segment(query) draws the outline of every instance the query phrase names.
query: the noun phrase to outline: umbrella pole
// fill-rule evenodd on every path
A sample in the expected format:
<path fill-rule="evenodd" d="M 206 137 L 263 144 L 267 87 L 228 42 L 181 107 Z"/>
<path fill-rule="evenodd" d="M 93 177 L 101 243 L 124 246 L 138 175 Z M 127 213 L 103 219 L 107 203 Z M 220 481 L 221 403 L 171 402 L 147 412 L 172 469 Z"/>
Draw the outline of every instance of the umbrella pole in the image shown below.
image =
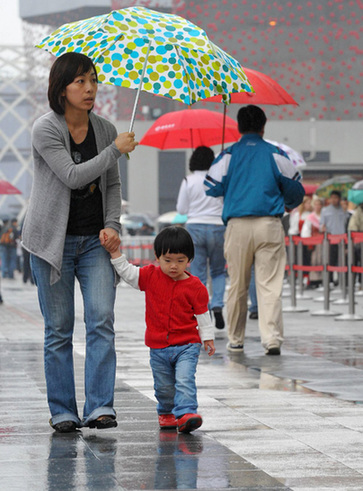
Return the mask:
<path fill-rule="evenodd" d="M 143 68 L 141 77 L 141 81 L 139 86 L 137 92 L 134 104 L 133 111 L 130 124 L 129 131 L 130 133 L 133 129 L 136 112 L 137 107 L 143 82 L 143 79 L 145 74 L 147 63 L 148 58 L 151 46 L 151 43 L 149 43 Z"/>
<path fill-rule="evenodd" d="M 225 133 L 226 115 L 226 104 L 224 103 L 223 121 L 222 138 L 222 147 L 221 149 L 223 152 L 224 148 Z"/>

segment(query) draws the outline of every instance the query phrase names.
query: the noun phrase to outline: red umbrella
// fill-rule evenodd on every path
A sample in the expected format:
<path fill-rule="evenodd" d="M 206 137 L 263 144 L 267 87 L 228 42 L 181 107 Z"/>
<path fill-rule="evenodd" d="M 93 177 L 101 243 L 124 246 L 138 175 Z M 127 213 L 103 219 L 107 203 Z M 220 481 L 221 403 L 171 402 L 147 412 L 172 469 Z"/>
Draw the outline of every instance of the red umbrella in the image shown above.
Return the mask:
<path fill-rule="evenodd" d="M 318 184 L 312 184 L 302 183 L 305 190 L 306 195 L 313 195 L 315 193 L 319 186 Z"/>
<path fill-rule="evenodd" d="M 255 70 L 244 67 L 244 71 L 253 88 L 255 93 L 240 92 L 231 94 L 231 103 L 248 104 L 286 105 L 288 104 L 299 105 L 278 83 L 268 76 Z M 217 95 L 204 100 L 210 102 L 222 102 L 222 95 Z"/>
<path fill-rule="evenodd" d="M 144 135 L 139 144 L 155 147 L 161 149 L 191 148 L 193 149 L 199 146 L 210 146 L 217 145 L 222 143 L 223 125 L 224 118 L 223 114 L 217 112 L 204 109 L 189 109 L 185 110 L 177 111 L 167 113 L 158 118 Z M 238 130 L 236 121 L 227 116 L 225 124 L 225 129 L 224 142 L 237 142 L 241 136 Z"/>
<path fill-rule="evenodd" d="M 256 93 L 245 93 L 239 92 L 230 94 L 231 98 L 230 103 L 247 104 L 286 105 L 290 104 L 295 105 L 299 105 L 279 84 L 268 76 L 255 70 L 244 67 L 244 71 L 253 88 Z M 204 99 L 208 102 L 223 102 L 222 96 L 219 95 Z M 222 148 L 223 150 L 225 140 L 222 138 Z M 226 114 L 226 103 L 224 106 L 224 114 Z"/>
<path fill-rule="evenodd" d="M 0 195 L 5 194 L 9 194 L 7 195 L 14 194 L 21 194 L 21 191 L 14 186 L 9 182 L 5 180 L 0 180 Z"/>

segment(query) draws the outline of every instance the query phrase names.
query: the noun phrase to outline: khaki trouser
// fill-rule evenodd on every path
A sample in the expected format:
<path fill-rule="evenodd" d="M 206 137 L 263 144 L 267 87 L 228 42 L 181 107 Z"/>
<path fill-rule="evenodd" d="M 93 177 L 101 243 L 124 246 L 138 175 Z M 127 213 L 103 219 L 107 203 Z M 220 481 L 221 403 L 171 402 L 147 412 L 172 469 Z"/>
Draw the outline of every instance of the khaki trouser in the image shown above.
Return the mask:
<path fill-rule="evenodd" d="M 230 289 L 228 293 L 227 306 L 228 332 L 230 344 L 244 344 L 245 328 L 246 324 L 248 291 L 252 264 L 255 263 L 255 276 L 258 305 L 259 325 L 262 345 L 267 349 L 273 347 L 280 347 L 283 341 L 282 305 L 281 296 L 286 260 L 284 233 L 281 221 L 278 217 L 241 217 L 228 220 L 225 242 L 225 255 L 228 265 L 228 270 L 230 278 Z"/>

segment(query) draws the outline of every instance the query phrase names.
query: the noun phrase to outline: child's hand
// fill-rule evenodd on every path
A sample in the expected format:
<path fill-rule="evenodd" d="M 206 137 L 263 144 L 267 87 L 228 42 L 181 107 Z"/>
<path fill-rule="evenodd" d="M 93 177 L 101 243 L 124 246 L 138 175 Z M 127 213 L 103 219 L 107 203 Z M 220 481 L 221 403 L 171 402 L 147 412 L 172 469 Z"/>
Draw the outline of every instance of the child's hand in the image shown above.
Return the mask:
<path fill-rule="evenodd" d="M 205 341 L 204 342 L 204 347 L 205 351 L 207 351 L 209 356 L 211 356 L 216 352 L 214 342 L 213 340 L 207 340 Z"/>

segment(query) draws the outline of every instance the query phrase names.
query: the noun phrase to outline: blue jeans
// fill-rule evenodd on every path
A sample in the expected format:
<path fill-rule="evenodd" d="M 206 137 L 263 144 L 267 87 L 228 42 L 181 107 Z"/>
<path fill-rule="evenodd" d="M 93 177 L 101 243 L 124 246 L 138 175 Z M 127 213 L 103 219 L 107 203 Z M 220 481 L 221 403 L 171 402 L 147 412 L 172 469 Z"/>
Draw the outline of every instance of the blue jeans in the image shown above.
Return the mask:
<path fill-rule="evenodd" d="M 192 343 L 187 345 L 177 346 L 171 346 L 160 349 L 150 349 L 150 365 L 153 372 L 155 396 L 158 402 L 157 407 L 158 414 L 166 414 L 173 413 L 176 419 L 188 413 L 196 413 L 198 408 L 195 376 L 201 345 L 200 343 Z"/>
<path fill-rule="evenodd" d="M 14 272 L 17 266 L 17 258 L 16 247 L 5 245 L 0 245 L 1 255 L 1 261 L 2 277 L 7 278 L 14 279 Z"/>
<path fill-rule="evenodd" d="M 195 249 L 195 256 L 190 267 L 191 274 L 197 276 L 206 287 L 207 283 L 208 263 L 212 282 L 212 298 L 210 302 L 210 310 L 216 307 L 221 308 L 224 306 L 224 297 L 226 277 L 224 250 L 224 235 L 226 229 L 224 225 L 202 224 L 188 224 L 186 227 L 192 238 Z"/>
<path fill-rule="evenodd" d="M 251 275 L 249 289 L 249 294 L 251 302 L 251 304 L 249 310 L 252 313 L 257 313 L 258 311 L 257 294 L 256 292 L 255 275 L 255 268 L 254 263 L 251 268 Z"/>
<path fill-rule="evenodd" d="M 50 264 L 35 255 L 31 255 L 31 267 L 38 290 L 39 301 L 45 324 L 44 359 L 48 401 L 53 424 L 68 420 L 74 421 L 80 426 L 85 426 L 102 415 L 116 415 L 113 407 L 116 366 L 116 356 L 114 342 L 114 328 L 115 276 L 108 253 L 100 244 L 98 236 L 66 236 L 61 273 L 61 279 L 50 286 Z M 84 318 L 86 329 L 85 390 L 85 402 L 83 414 L 83 423 L 79 420 L 76 400 L 73 361 L 73 346 L 72 342 L 75 317 L 75 277 L 79 282 L 84 302 Z"/>

